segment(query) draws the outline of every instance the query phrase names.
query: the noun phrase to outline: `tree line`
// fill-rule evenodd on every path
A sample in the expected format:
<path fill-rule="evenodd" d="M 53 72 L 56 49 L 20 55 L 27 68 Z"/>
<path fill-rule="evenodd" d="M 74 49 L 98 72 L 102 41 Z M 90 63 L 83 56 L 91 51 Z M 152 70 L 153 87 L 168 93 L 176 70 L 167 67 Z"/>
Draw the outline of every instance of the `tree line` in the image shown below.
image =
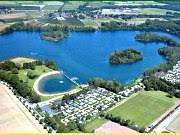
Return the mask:
<path fill-rule="evenodd" d="M 111 114 L 106 114 L 102 116 L 106 117 L 105 118 L 112 121 L 120 124 L 120 125 L 128 127 L 141 133 L 145 132 L 145 128 L 143 127 L 139 127 L 135 124 L 136 123 L 128 119 L 124 119 L 120 117 L 116 117 Z"/>
<path fill-rule="evenodd" d="M 173 34 L 179 36 L 180 36 L 180 25 L 179 21 L 175 21 L 169 20 L 171 21 L 150 20 L 146 20 L 146 22 L 142 24 L 136 25 L 135 24 L 129 25 L 130 24 L 115 21 L 107 22 L 102 22 L 100 26 L 97 29 L 93 27 L 90 27 L 82 25 L 83 26 L 75 25 L 64 25 L 66 24 L 60 25 L 54 25 L 42 26 L 37 24 L 29 23 L 25 23 L 21 22 L 13 24 L 10 26 L 5 28 L 1 33 L 2 34 L 10 33 L 14 31 L 39 31 L 37 32 L 63 31 L 69 32 L 70 31 L 78 31 L 89 32 L 93 32 L 99 30 L 103 31 L 104 30 L 130 30 L 149 31 L 161 31 Z"/>
<path fill-rule="evenodd" d="M 174 40 L 173 39 L 166 36 L 162 36 L 155 34 L 151 33 L 147 33 L 148 32 L 144 33 L 138 34 L 135 36 L 135 40 L 140 42 L 147 43 L 155 42 L 160 43 L 164 43 L 168 46 L 176 47 L 180 47 L 180 43 Z"/>
<path fill-rule="evenodd" d="M 171 97 L 175 96 L 176 98 L 180 98 L 180 84 L 176 83 L 178 84 L 173 84 L 167 81 L 153 76 L 148 76 L 150 77 L 144 77 L 142 83 L 143 81 L 143 83 L 145 86 L 145 90 L 150 91 L 148 90 L 153 90 L 158 91 L 158 90 L 168 93 L 168 96 Z"/>
<path fill-rule="evenodd" d="M 148 20 L 150 19 L 146 20 L 146 22 L 138 25 L 133 24 L 129 25 L 126 23 L 119 22 L 115 21 L 107 22 L 102 22 L 101 24 L 101 28 L 99 29 L 104 30 L 131 30 L 135 31 L 133 30 L 146 31 L 161 31 L 173 34 L 179 37 L 180 37 L 180 26 L 179 21 L 161 21 L 156 19 L 154 20 Z"/>
<path fill-rule="evenodd" d="M 10 72 L 4 70 L 0 70 L 0 78 L 1 80 L 6 82 L 11 85 L 14 89 L 15 94 L 17 94 L 25 98 L 29 99 L 30 102 L 35 103 L 40 102 L 40 98 L 32 89 L 28 87 L 26 83 L 22 82 L 17 75 Z"/>
<path fill-rule="evenodd" d="M 124 86 L 118 82 L 114 80 L 105 80 L 101 78 L 96 77 L 91 79 L 90 79 L 88 83 L 89 83 L 90 86 L 97 87 L 105 88 L 105 89 L 115 93 L 119 93 L 119 92 L 124 90 Z"/>

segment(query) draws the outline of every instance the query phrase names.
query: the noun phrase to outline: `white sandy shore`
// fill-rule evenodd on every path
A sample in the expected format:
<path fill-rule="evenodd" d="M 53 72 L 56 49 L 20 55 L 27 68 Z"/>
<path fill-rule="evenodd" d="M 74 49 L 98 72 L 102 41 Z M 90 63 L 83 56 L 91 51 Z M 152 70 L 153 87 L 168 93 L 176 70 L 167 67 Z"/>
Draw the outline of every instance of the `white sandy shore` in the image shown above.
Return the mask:
<path fill-rule="evenodd" d="M 65 92 L 62 92 L 54 94 L 50 94 L 42 93 L 39 88 L 40 82 L 40 81 L 46 77 L 50 76 L 51 75 L 59 75 L 57 74 L 61 75 L 62 73 L 62 71 L 51 71 L 53 72 L 49 72 L 41 75 L 35 82 L 33 86 L 34 91 L 38 94 L 42 96 L 47 96 L 45 97 L 50 96 L 61 96 L 65 94 L 71 94 L 76 92 L 79 90 L 75 89 Z"/>
<path fill-rule="evenodd" d="M 12 133 L 12 132 L 25 133 L 46 133 L 46 130 L 43 129 L 42 124 L 41 126 L 38 122 L 21 102 L 13 95 L 12 91 L 8 89 L 9 88 L 4 85 L 0 84 L 0 132 L 7 133 L 7 132 Z"/>

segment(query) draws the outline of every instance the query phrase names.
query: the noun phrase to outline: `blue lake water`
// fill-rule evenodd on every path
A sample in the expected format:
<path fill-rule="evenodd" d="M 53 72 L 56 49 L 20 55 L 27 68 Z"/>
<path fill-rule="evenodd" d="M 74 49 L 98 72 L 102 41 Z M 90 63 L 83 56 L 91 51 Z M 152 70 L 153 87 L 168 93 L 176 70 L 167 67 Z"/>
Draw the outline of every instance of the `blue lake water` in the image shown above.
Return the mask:
<path fill-rule="evenodd" d="M 54 75 L 51 75 L 42 79 L 39 84 L 40 84 L 39 86 L 39 90 L 43 93 L 53 93 L 66 92 L 72 89 L 74 86 L 70 80 L 66 78 L 63 74 L 60 75 L 58 74 Z"/>
<path fill-rule="evenodd" d="M 0 36 L 0 60 L 4 60 L 9 58 L 21 56 L 30 57 L 41 59 L 47 59 L 54 60 L 57 64 L 60 70 L 62 70 L 69 76 L 78 78 L 77 82 L 81 83 L 85 83 L 92 77 L 101 77 L 105 79 L 112 80 L 116 80 L 122 83 L 127 83 L 131 81 L 135 78 L 142 75 L 145 69 L 150 68 L 159 64 L 163 63 L 165 60 L 158 54 L 157 50 L 165 45 L 161 44 L 153 43 L 146 44 L 135 42 L 134 36 L 140 32 L 130 31 L 108 31 L 106 32 L 96 32 L 90 33 L 76 32 L 72 32 L 69 37 L 57 43 L 41 40 L 38 32 L 15 32 L 11 34 Z M 117 49 L 123 50 L 129 48 L 133 48 L 138 50 L 142 52 L 144 59 L 135 63 L 131 64 L 115 65 L 109 65 L 108 59 L 111 53 Z M 58 85 L 59 78 L 53 78 L 47 79 L 44 88 L 48 88 L 44 92 L 54 93 L 63 91 L 72 87 L 72 84 Z M 176 37 L 165 33 L 156 32 L 156 33 L 166 35 L 171 37 L 177 40 L 180 40 Z"/>

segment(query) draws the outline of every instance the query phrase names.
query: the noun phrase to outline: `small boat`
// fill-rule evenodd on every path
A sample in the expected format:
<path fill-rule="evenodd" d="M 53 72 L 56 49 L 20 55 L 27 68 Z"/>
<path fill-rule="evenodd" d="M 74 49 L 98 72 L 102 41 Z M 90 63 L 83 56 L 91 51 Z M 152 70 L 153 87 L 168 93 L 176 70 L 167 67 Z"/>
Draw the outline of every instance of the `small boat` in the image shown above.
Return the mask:
<path fill-rule="evenodd" d="M 36 52 L 32 52 L 29 54 L 33 55 L 37 55 L 37 53 Z"/>
<path fill-rule="evenodd" d="M 60 84 L 61 82 L 61 84 L 65 82 L 63 81 L 59 81 Z"/>
<path fill-rule="evenodd" d="M 78 77 L 72 77 L 71 80 L 74 81 L 78 80 Z"/>

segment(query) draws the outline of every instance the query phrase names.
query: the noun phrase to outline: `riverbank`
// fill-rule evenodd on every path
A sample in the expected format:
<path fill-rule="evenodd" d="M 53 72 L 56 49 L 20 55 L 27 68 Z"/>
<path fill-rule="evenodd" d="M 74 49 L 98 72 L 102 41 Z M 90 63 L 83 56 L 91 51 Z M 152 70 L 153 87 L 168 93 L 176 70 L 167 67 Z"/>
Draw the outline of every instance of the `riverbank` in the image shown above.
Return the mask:
<path fill-rule="evenodd" d="M 79 91 L 80 90 L 82 89 L 78 89 L 76 88 L 66 92 L 61 92 L 54 94 L 50 94 L 49 92 L 49 94 L 41 92 L 41 89 L 40 91 L 39 86 L 41 82 L 43 79 L 53 75 L 62 75 L 63 74 L 62 71 L 51 71 L 53 72 L 49 72 L 41 75 L 35 82 L 33 86 L 34 91 L 39 95 L 42 96 L 46 97 L 59 96 L 57 97 L 62 96 L 65 94 L 71 94 Z"/>

